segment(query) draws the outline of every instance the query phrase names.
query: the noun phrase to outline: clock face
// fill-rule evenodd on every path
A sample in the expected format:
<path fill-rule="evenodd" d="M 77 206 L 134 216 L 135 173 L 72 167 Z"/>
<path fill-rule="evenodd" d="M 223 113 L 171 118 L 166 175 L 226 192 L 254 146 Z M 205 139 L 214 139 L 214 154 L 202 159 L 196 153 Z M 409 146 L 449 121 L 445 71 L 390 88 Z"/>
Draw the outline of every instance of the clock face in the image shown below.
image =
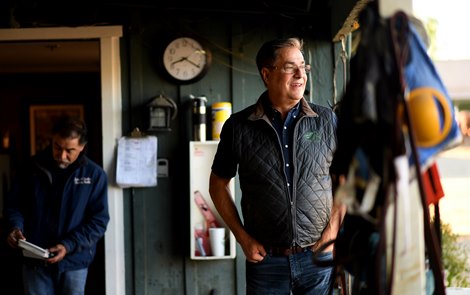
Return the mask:
<path fill-rule="evenodd" d="M 201 43 L 191 38 L 185 37 L 181 37 L 170 42 L 165 49 L 163 56 L 163 64 L 165 69 L 170 76 L 180 82 L 185 83 L 195 82 L 203 77 L 207 72 L 210 62 L 210 55 L 207 49 L 202 46 Z"/>

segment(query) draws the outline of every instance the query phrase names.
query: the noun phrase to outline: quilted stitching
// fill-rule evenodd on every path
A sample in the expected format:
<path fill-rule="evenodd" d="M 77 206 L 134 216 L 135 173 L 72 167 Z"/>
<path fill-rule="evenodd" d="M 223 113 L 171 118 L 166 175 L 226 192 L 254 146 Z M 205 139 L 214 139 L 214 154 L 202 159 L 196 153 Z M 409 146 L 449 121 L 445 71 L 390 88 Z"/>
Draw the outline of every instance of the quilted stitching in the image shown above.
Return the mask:
<path fill-rule="evenodd" d="M 320 236 L 329 219 L 332 204 L 331 185 L 329 170 L 336 144 L 335 126 L 336 118 L 331 110 L 323 107 L 311 105 L 312 109 L 317 113 L 318 117 L 304 117 L 298 121 L 296 135 L 297 139 L 293 147 L 298 159 L 294 165 L 294 184 L 297 189 L 292 199 L 295 205 L 291 213 L 290 206 L 290 197 L 288 192 L 283 168 L 281 148 L 275 131 L 266 120 L 260 119 L 252 121 L 246 119 L 249 114 L 249 109 L 237 116 L 234 121 L 234 149 L 239 161 L 239 175 L 242 192 L 242 206 L 244 221 L 247 231 L 261 242 L 270 245 L 290 245 L 294 239 L 301 246 L 313 244 Z"/>

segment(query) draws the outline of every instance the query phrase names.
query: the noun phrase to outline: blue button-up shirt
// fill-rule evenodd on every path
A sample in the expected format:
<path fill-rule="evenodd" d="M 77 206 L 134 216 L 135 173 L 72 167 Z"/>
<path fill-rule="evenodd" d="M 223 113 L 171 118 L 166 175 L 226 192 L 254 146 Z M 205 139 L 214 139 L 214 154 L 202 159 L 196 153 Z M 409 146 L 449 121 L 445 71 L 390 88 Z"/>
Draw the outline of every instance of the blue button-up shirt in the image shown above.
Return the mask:
<path fill-rule="evenodd" d="M 292 155 L 293 135 L 295 122 L 298 117 L 300 111 L 299 102 L 295 107 L 291 109 L 287 115 L 286 119 L 283 122 L 282 117 L 280 112 L 271 107 L 272 111 L 270 119 L 277 132 L 281 145 L 285 163 L 284 169 L 288 181 L 288 185 L 291 195 L 292 193 L 292 184 L 293 180 L 292 163 Z"/>

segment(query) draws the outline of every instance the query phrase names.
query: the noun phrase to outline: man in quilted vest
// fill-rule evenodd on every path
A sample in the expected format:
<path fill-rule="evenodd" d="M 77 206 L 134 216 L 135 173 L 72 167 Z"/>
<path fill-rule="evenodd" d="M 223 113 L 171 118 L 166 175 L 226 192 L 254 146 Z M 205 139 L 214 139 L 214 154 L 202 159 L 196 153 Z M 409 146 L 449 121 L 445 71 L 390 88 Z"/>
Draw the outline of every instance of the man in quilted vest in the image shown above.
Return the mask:
<path fill-rule="evenodd" d="M 332 109 L 307 102 L 303 97 L 310 68 L 305 62 L 302 50 L 303 42 L 297 38 L 268 41 L 258 52 L 256 60 L 260 75 L 267 89 L 254 104 L 239 112 L 233 114 L 225 123 L 221 132 L 219 145 L 212 167 L 210 179 L 210 192 L 214 205 L 242 248 L 246 257 L 246 295 L 258 294 L 332 294 L 333 268 L 319 262 L 332 260 L 333 241 L 339 229 L 345 209 L 333 204 L 333 182 L 329 170 L 336 147 L 336 117 Z M 234 203 L 228 187 L 230 181 L 238 172 L 241 191 L 241 217 Z"/>

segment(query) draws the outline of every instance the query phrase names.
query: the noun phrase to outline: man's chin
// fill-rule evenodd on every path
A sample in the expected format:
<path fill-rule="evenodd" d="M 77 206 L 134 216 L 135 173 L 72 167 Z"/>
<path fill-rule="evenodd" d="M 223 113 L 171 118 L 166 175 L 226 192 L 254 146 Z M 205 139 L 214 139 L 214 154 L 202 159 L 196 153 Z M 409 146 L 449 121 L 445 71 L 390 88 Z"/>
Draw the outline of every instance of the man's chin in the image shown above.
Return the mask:
<path fill-rule="evenodd" d="M 68 163 L 58 163 L 58 167 L 62 169 L 66 169 L 69 165 Z"/>

